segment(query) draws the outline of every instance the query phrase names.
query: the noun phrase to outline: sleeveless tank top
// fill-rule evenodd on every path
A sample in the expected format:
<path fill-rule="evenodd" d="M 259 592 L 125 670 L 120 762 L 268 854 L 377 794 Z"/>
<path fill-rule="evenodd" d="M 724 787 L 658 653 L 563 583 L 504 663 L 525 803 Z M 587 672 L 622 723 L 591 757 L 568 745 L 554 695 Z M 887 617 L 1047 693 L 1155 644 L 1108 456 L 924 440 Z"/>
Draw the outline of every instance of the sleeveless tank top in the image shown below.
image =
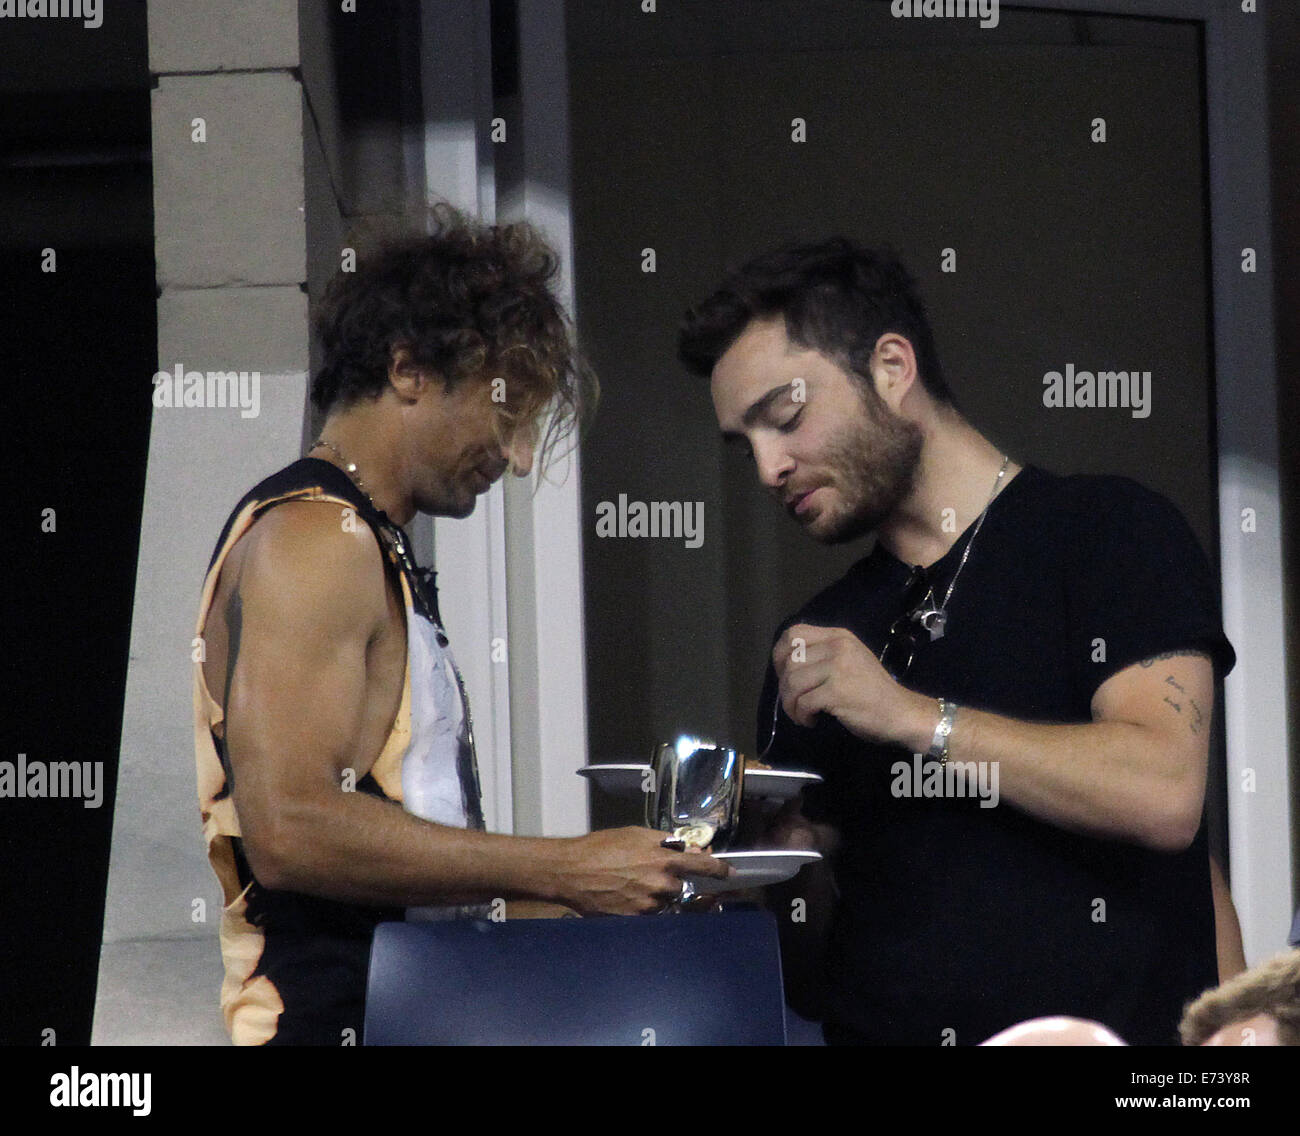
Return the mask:
<path fill-rule="evenodd" d="M 361 1040 L 370 939 L 378 922 L 414 918 L 448 918 L 478 910 L 458 907 L 407 909 L 361 905 L 265 888 L 253 877 L 243 853 L 239 821 L 230 792 L 222 710 L 207 688 L 201 662 L 194 662 L 193 699 L 198 798 L 208 858 L 224 892 L 220 936 L 225 973 L 219 1004 L 235 1044 L 344 1044 Z M 268 509 L 288 501 L 320 501 L 348 510 L 374 531 L 390 583 L 402 597 L 406 619 L 407 654 L 400 707 L 377 760 L 354 789 L 392 801 L 417 816 L 447 826 L 483 829 L 481 800 L 467 700 L 441 624 L 431 575 L 400 559 L 380 533 L 391 524 L 341 469 L 323 460 L 304 458 L 261 481 L 234 508 L 219 537 L 204 582 L 195 636 L 202 638 L 222 567 L 235 544 Z"/>

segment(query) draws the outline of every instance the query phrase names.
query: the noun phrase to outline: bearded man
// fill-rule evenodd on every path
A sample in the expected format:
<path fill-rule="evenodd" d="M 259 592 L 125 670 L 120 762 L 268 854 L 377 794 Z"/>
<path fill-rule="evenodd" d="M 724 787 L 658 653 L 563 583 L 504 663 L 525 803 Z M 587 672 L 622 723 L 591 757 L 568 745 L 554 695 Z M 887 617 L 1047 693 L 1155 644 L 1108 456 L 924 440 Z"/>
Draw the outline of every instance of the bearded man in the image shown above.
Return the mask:
<path fill-rule="evenodd" d="M 830 545 L 875 532 L 873 551 L 780 628 L 760 702 L 758 745 L 770 765 L 820 771 L 825 782 L 782 816 L 777 839 L 835 850 L 832 880 L 799 877 L 808 922 L 795 925 L 783 906 L 788 967 L 813 971 L 817 981 L 796 991 L 831 1043 L 976 1044 L 1020 1020 L 1059 1014 L 1100 1022 L 1133 1044 L 1175 1044 L 1182 1005 L 1216 982 L 1214 920 L 1203 804 L 1216 677 L 1234 665 L 1208 563 L 1183 518 L 1169 502 L 1125 477 L 1056 475 L 1012 459 L 966 420 L 953 403 L 915 283 L 894 256 L 837 239 L 781 249 L 745 264 L 688 314 L 680 335 L 680 358 L 710 383 L 722 435 L 749 447 L 759 480 L 813 539 Z"/>

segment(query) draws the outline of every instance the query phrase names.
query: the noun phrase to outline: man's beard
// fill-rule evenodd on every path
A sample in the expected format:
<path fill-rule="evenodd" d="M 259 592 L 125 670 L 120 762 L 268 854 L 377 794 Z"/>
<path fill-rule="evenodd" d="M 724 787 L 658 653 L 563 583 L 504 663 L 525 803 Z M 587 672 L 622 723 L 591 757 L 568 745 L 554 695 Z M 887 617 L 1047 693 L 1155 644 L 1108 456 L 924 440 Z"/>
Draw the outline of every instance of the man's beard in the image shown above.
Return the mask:
<path fill-rule="evenodd" d="M 923 432 L 919 426 L 892 413 L 873 391 L 863 391 L 861 395 L 864 411 L 863 421 L 846 426 L 829 444 L 824 464 L 833 472 L 836 488 L 848 510 L 834 519 L 830 529 L 809 533 L 820 542 L 827 544 L 845 543 L 859 538 L 874 530 L 892 514 L 913 489 L 923 444 Z"/>

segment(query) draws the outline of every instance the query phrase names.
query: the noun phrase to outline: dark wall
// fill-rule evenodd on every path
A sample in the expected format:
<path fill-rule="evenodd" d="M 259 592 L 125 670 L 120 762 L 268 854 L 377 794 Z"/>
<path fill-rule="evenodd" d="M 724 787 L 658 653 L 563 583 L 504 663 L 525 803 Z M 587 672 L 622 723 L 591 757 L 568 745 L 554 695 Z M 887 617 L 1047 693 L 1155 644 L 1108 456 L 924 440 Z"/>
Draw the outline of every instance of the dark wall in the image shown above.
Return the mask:
<path fill-rule="evenodd" d="M 3 604 L 4 712 L 0 716 L 0 761 L 103 762 L 102 805 L 90 810 L 79 800 L 1 799 L 0 812 L 0 1044 L 89 1043 L 102 921 L 149 427 L 156 341 L 148 73 L 144 0 L 113 4 L 96 30 L 65 20 L 0 20 L 0 313 L 8 485 L 7 559 L 17 568 Z M 42 272 L 42 249 L 55 250 L 57 272 Z M 46 508 L 54 510 L 54 531 L 42 531 Z"/>
<path fill-rule="evenodd" d="M 656 18 L 576 0 L 569 3 L 574 220 L 578 326 L 605 385 L 602 409 L 583 453 L 591 759 L 633 759 L 684 729 L 751 746 L 757 690 L 773 630 L 780 620 L 866 550 L 815 547 L 762 494 L 745 459 L 722 452 L 705 382 L 687 377 L 674 357 L 675 330 L 683 310 L 713 286 L 724 267 L 788 238 L 840 234 L 897 247 L 921 281 L 951 384 L 972 423 L 1016 457 L 1057 471 L 1127 473 L 1168 496 L 1183 510 L 1214 564 L 1218 557 L 1199 42 L 1194 24 L 1003 11 L 999 29 L 984 32 L 958 20 L 894 21 L 886 4 L 768 0 L 706 6 L 662 6 Z M 595 534 L 595 506 L 624 492 L 631 499 L 705 501 L 705 545 L 690 551 L 680 541 L 600 539 Z M 1139 420 L 1123 409 L 1052 409 L 1042 406 L 1042 376 L 1071 362 L 1081 369 L 1151 370 L 1152 414 Z M 1108 142 L 1090 141 L 1094 117 L 1106 118 Z M 807 142 L 791 142 L 791 119 L 806 119 Z M 957 273 L 940 271 L 945 247 L 957 250 Z M 656 249 L 657 272 L 641 272 L 643 248 Z M 619 811 L 597 797 L 594 815 L 614 818 Z"/>

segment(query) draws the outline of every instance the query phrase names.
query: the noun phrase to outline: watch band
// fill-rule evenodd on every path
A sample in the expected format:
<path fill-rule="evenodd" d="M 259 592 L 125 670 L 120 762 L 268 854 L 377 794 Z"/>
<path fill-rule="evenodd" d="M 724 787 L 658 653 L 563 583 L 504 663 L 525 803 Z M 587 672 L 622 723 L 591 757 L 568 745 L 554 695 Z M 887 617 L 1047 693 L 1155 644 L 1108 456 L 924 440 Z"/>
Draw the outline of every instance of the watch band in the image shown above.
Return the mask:
<path fill-rule="evenodd" d="M 928 753 L 929 757 L 939 760 L 941 765 L 946 763 L 948 759 L 948 740 L 953 727 L 954 715 L 957 708 L 956 703 L 943 699 L 938 699 L 940 715 Z"/>

